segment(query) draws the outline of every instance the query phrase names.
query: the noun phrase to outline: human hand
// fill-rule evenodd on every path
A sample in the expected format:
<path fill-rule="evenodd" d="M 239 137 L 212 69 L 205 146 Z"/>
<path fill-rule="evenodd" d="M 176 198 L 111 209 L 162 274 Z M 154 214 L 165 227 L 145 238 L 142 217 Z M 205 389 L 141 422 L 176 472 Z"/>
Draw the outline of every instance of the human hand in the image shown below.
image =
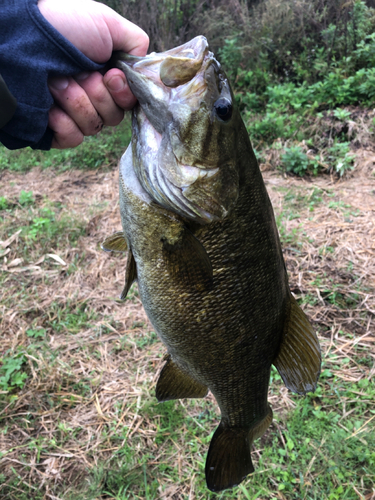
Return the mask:
<path fill-rule="evenodd" d="M 56 104 L 49 111 L 49 127 L 55 132 L 51 147 L 60 149 L 78 146 L 85 136 L 97 134 L 104 125 L 116 125 L 121 122 L 125 110 L 129 110 L 135 105 L 136 101 L 128 86 L 123 72 L 118 69 L 111 69 L 103 75 L 98 72 L 80 74 L 73 77 L 50 78 L 49 87 Z M 109 60 L 114 50 L 121 50 L 133 55 L 144 56 L 147 52 L 149 40 L 145 32 L 140 28 L 124 18 L 105 5 L 91 0 L 39 0 L 38 5 L 39 9 L 48 22 L 83 53 L 89 58 L 98 63 L 104 63 Z"/>

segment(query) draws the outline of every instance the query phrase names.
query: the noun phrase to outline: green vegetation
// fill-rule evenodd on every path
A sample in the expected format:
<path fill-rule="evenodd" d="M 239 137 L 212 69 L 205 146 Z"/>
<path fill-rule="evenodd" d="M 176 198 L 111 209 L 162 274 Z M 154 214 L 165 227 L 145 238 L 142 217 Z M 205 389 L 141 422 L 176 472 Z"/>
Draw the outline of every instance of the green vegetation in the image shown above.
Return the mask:
<path fill-rule="evenodd" d="M 24 367 L 27 360 L 25 356 L 22 352 L 16 352 L 12 354 L 11 352 L 6 352 L 3 357 L 0 358 L 1 365 L 0 366 L 0 389 L 4 391 L 11 391 L 14 389 L 20 389 L 24 386 L 27 375 L 24 371 Z"/>
<path fill-rule="evenodd" d="M 284 149 L 275 166 L 291 173 L 301 176 L 306 174 L 315 175 L 320 171 L 333 172 L 340 176 L 353 169 L 355 155 L 350 152 L 350 141 L 354 141 L 363 131 L 373 138 L 373 126 L 368 122 L 363 130 L 353 127 L 352 111 L 343 107 L 373 107 L 375 92 L 375 73 L 374 66 L 375 40 L 374 32 L 375 20 L 375 10 L 367 6 L 366 2 L 358 0 L 338 6 L 337 2 L 329 1 L 323 10 L 319 1 L 303 1 L 298 5 L 290 1 L 265 0 L 248 12 L 242 11 L 243 19 L 247 18 L 250 26 L 239 25 L 237 32 L 225 40 L 219 54 L 222 62 L 235 85 L 237 99 L 242 109 L 249 132 L 256 148 L 269 150 Z"/>
<path fill-rule="evenodd" d="M 130 141 L 131 132 L 130 120 L 128 116 L 119 127 L 113 128 L 104 128 L 102 132 L 96 136 L 90 137 L 86 137 L 84 141 L 78 148 L 63 150 L 38 151 L 27 148 L 19 150 L 11 151 L 0 145 L 0 171 L 5 170 L 26 172 L 35 167 L 45 168 L 49 168 L 53 167 L 60 171 L 62 171 L 73 168 L 80 169 L 97 169 L 104 166 L 107 168 L 117 164 L 120 157 L 122 155 Z M 2 202 L 0 197 L 0 211 L 2 208 Z"/>

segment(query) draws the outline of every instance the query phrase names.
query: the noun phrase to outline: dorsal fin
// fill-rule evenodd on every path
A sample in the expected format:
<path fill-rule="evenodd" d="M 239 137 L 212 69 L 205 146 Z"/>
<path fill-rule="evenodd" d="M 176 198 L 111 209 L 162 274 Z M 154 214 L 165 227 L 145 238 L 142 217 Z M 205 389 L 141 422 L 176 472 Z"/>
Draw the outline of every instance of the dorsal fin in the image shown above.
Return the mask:
<path fill-rule="evenodd" d="M 127 243 L 123 231 L 118 231 L 113 234 L 105 239 L 103 243 L 102 242 L 101 247 L 104 251 L 109 252 L 115 251 L 118 252 L 123 252 L 127 251 Z"/>
<path fill-rule="evenodd" d="M 137 272 L 136 263 L 133 255 L 131 250 L 129 250 L 127 258 L 127 261 L 125 275 L 125 283 L 124 288 L 120 296 L 120 300 L 125 300 L 125 299 L 130 288 L 133 283 L 137 278 Z"/>
<path fill-rule="evenodd" d="M 309 321 L 293 296 L 291 294 L 290 311 L 284 330 L 282 343 L 277 357 L 273 364 L 279 372 L 287 388 L 299 394 L 304 394 L 315 391 L 320 372 L 321 364 L 321 356 L 319 343 L 316 335 Z"/>

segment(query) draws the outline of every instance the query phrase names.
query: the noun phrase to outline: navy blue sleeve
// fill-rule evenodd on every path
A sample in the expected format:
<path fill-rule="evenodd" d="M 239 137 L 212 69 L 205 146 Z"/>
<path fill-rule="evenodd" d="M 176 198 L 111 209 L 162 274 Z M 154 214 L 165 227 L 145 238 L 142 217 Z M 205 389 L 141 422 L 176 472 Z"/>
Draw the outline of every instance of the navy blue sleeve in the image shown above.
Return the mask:
<path fill-rule="evenodd" d="M 8 149 L 16 149 L 30 146 L 35 149 L 50 150 L 53 133 L 48 127 L 48 113 L 53 103 L 53 98 L 48 88 L 47 81 L 49 76 L 74 75 L 83 71 L 96 71 L 103 67 L 89 59 L 55 29 L 42 15 L 37 6 L 37 0 L 0 0 L 0 73 L 13 96 L 17 99 L 17 108 L 13 117 L 0 131 L 0 140 Z"/>

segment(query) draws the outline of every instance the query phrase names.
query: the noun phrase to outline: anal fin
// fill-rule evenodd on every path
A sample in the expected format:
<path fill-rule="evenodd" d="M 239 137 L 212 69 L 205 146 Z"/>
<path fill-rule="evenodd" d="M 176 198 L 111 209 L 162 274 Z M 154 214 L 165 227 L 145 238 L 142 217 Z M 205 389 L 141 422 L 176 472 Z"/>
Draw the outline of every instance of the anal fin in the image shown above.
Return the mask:
<path fill-rule="evenodd" d="M 293 392 L 300 394 L 304 394 L 315 391 L 321 368 L 321 356 L 319 343 L 316 335 L 309 321 L 293 296 L 291 294 L 290 313 L 284 329 L 282 343 L 277 358 L 273 363 L 279 372 L 287 388 Z"/>
<path fill-rule="evenodd" d="M 137 278 L 137 272 L 136 263 L 133 255 L 131 250 L 129 250 L 127 258 L 127 261 L 125 275 L 125 285 L 120 297 L 121 300 L 125 300 L 125 299 L 130 288 L 132 284 Z"/>
<path fill-rule="evenodd" d="M 169 355 L 160 375 L 156 387 L 156 396 L 159 402 L 176 399 L 189 398 L 201 398 L 207 395 L 208 389 L 205 385 L 197 381 L 192 377 L 181 370 Z"/>

